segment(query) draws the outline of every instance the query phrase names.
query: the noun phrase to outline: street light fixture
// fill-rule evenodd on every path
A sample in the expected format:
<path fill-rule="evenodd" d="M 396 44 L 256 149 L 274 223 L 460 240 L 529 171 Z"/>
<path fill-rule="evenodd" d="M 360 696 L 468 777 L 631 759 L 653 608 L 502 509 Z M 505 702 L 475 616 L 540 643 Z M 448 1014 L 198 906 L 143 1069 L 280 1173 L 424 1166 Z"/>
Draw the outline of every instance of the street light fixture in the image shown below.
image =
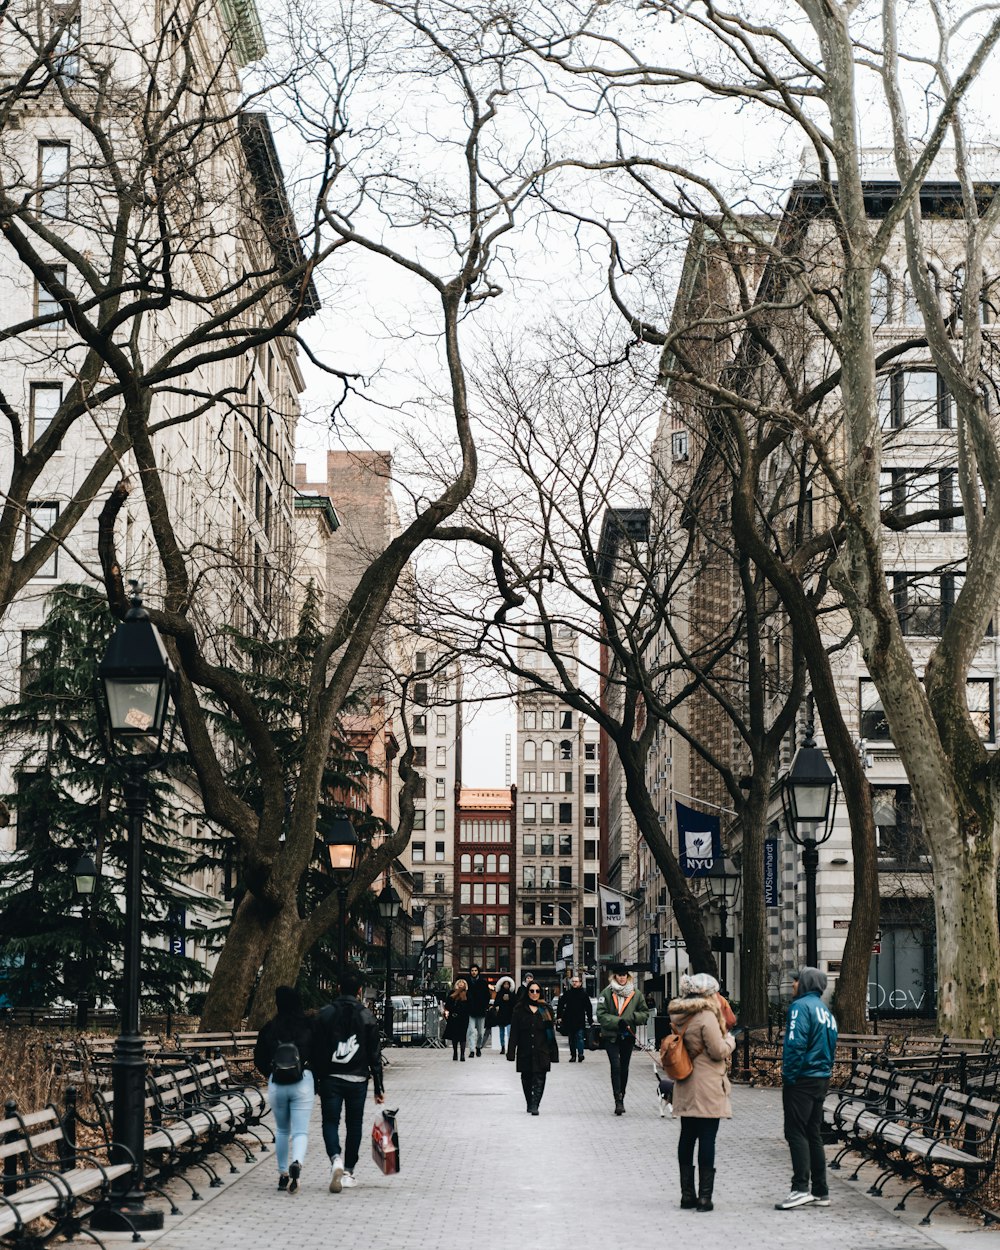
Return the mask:
<path fill-rule="evenodd" d="M 80 983 L 77 1006 L 76 1027 L 81 1030 L 87 1028 L 89 1011 L 90 961 L 90 946 L 91 898 L 95 892 L 97 883 L 97 870 L 93 857 L 88 853 L 84 853 L 79 859 L 74 869 L 75 892 L 82 900 L 82 941 Z"/>
<path fill-rule="evenodd" d="M 359 842 L 351 821 L 345 817 L 336 817 L 330 821 L 324 837 L 330 861 L 331 871 L 337 884 L 339 905 L 339 923 L 338 960 L 339 972 L 342 977 L 346 967 L 346 910 L 348 889 L 356 871 L 359 854 Z"/>
<path fill-rule="evenodd" d="M 789 771 L 781 782 L 781 796 L 789 833 L 793 841 L 802 848 L 802 860 L 806 881 L 806 964 L 811 967 L 817 967 L 816 875 L 819 859 L 818 847 L 831 837 L 837 793 L 837 781 L 823 751 L 816 746 L 811 720 L 806 727 L 804 740 L 796 753 Z"/>
<path fill-rule="evenodd" d="M 113 1159 L 133 1163 L 133 1170 L 113 1187 L 114 1203 L 91 1219 L 94 1227 L 153 1229 L 162 1227 L 163 1213 L 142 1208 L 144 1116 L 146 1062 L 140 1028 L 140 982 L 142 891 L 142 828 L 148 802 L 148 773 L 160 756 L 170 694 L 177 676 L 159 634 L 142 605 L 140 583 L 132 582 L 133 603 L 112 637 L 98 667 L 99 707 L 107 733 L 109 753 L 120 758 L 125 768 L 124 794 L 128 823 L 128 852 L 125 900 L 124 971 L 120 1033 L 116 1041 L 112 1063 L 113 1101 Z"/>
<path fill-rule="evenodd" d="M 385 885 L 378 896 L 377 906 L 385 928 L 386 960 L 386 972 L 385 1001 L 383 1017 L 386 1040 L 391 1043 L 393 1036 L 393 1024 L 391 990 L 391 960 L 392 926 L 399 913 L 401 902 L 400 897 L 391 884 L 387 873 Z"/>
<path fill-rule="evenodd" d="M 719 905 L 721 938 L 720 965 L 720 983 L 722 993 L 728 997 L 727 980 L 727 955 L 729 946 L 728 927 L 728 919 L 731 907 L 735 907 L 741 889 L 742 879 L 740 871 L 731 859 L 727 858 L 720 862 L 716 861 L 713 870 L 704 877 L 710 898 Z"/>

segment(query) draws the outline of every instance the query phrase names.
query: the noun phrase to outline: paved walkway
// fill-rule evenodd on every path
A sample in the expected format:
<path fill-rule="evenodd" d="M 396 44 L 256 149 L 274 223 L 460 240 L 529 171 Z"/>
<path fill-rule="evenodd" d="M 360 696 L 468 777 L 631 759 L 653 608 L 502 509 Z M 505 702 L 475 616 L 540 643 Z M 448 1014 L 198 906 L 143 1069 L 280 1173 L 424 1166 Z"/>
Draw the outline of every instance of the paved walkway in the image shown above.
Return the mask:
<path fill-rule="evenodd" d="M 734 1088 L 734 1119 L 720 1127 L 714 1213 L 679 1211 L 676 1157 L 678 1122 L 659 1117 L 651 1061 L 635 1055 L 625 1117 L 613 1116 L 606 1057 L 594 1052 L 582 1066 L 562 1061 L 550 1075 L 539 1118 L 526 1115 L 517 1074 L 501 1055 L 486 1051 L 480 1059 L 458 1064 L 443 1050 L 392 1049 L 387 1074 L 387 1105 L 399 1108 L 402 1173 L 383 1177 L 371 1160 L 367 1133 L 375 1114 L 369 1098 L 357 1189 L 330 1195 L 317 1104 L 300 1192 L 293 1197 L 277 1191 L 273 1151 L 197 1204 L 180 1197 L 181 1217 L 167 1217 L 164 1232 L 144 1236 L 156 1250 L 328 1250 L 346 1236 L 351 1250 L 436 1250 L 512 1244 L 532 1250 L 573 1250 L 606 1243 L 627 1250 L 662 1250 L 678 1236 L 707 1244 L 755 1250 L 1000 1250 L 1000 1232 L 989 1232 L 941 1207 L 929 1229 L 915 1226 L 929 1204 L 921 1198 L 902 1216 L 891 1210 L 894 1202 L 867 1197 L 864 1185 L 839 1179 L 847 1173 L 831 1173 L 831 1208 L 776 1212 L 772 1205 L 788 1192 L 790 1174 L 787 1149 L 782 1139 L 779 1090 Z M 109 1246 L 127 1246 L 129 1238 L 102 1234 Z"/>

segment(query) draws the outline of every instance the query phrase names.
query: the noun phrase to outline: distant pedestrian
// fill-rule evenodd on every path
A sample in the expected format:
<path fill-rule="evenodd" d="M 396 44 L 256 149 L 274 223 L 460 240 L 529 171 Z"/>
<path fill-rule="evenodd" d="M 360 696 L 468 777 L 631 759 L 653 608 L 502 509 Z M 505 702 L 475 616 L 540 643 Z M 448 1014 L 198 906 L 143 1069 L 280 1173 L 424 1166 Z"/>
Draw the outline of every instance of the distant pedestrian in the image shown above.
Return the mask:
<path fill-rule="evenodd" d="M 636 1029 L 646 1023 L 649 1012 L 642 994 L 635 986 L 624 963 L 612 966 L 611 980 L 598 1000 L 597 1021 L 601 1030 L 602 1043 L 608 1055 L 616 1116 L 625 1114 L 624 1100 L 628 1081 L 630 1059 L 637 1040 Z"/>
<path fill-rule="evenodd" d="M 453 1060 L 459 1060 L 459 1048 L 461 1052 L 461 1062 L 465 1062 L 465 1055 L 470 1016 L 468 997 L 468 984 L 460 977 L 455 983 L 452 991 L 444 1003 L 446 1022 L 444 1033 L 444 1040 L 453 1042 Z"/>
<path fill-rule="evenodd" d="M 593 1024 L 593 1011 L 589 996 L 583 986 L 580 976 L 574 976 L 571 980 L 569 988 L 560 995 L 557 1012 L 557 1023 L 565 1032 L 568 1038 L 570 1053 L 570 1063 L 584 1061 L 586 1026 Z"/>
<path fill-rule="evenodd" d="M 500 1053 L 505 1055 L 507 1041 L 515 999 L 515 987 L 512 978 L 504 976 L 498 980 L 493 1004 L 495 1012 L 500 1042 Z"/>
<path fill-rule="evenodd" d="M 268 1078 L 268 1098 L 275 1118 L 275 1151 L 278 1170 L 278 1189 L 293 1194 L 298 1192 L 300 1178 L 308 1147 L 308 1131 L 315 1093 L 313 1066 L 315 1021 L 305 1015 L 297 990 L 288 986 L 278 986 L 275 991 L 276 1015 L 259 1031 L 254 1051 L 254 1065 L 260 1073 Z"/>
<path fill-rule="evenodd" d="M 793 1171 L 790 1194 L 775 1209 L 788 1210 L 807 1205 L 829 1206 L 830 1202 L 822 1137 L 823 1105 L 832 1071 L 839 1028 L 833 1013 L 820 999 L 827 986 L 827 974 L 813 967 L 805 967 L 793 975 L 793 999 L 788 1012 L 782 1052 L 782 1090 L 785 1137 L 789 1146 Z"/>
<path fill-rule="evenodd" d="M 467 991 L 470 1017 L 468 1039 L 469 1057 L 480 1056 L 485 1032 L 485 1019 L 491 1000 L 491 993 L 488 981 L 480 975 L 480 969 L 476 964 L 471 967 Z"/>
<path fill-rule="evenodd" d="M 319 1075 L 323 1136 L 331 1167 L 329 1189 L 333 1194 L 356 1186 L 355 1169 L 359 1158 L 369 1078 L 374 1084 L 374 1102 L 381 1105 L 385 1100 L 379 1027 L 372 1013 L 360 1001 L 362 980 L 354 971 L 346 971 L 340 978 L 340 997 L 319 1012 L 316 1030 L 316 1070 Z M 341 1151 L 340 1124 L 342 1110 L 345 1118 L 345 1150 Z"/>
<path fill-rule="evenodd" d="M 684 1079 L 675 1081 L 672 1096 L 673 1114 L 682 1120 L 678 1148 L 682 1208 L 706 1212 L 713 1210 L 716 1141 L 720 1119 L 732 1117 L 727 1061 L 736 1044 L 727 1029 L 719 999 L 719 982 L 709 974 L 696 974 L 680 978 L 680 996 L 667 1005 L 673 1031 L 683 1034 L 683 1043 L 692 1061 L 692 1073 Z M 695 1192 L 694 1149 L 698 1146 L 698 1186 Z"/>
<path fill-rule="evenodd" d="M 548 1072 L 552 1064 L 558 1062 L 559 1056 L 553 1013 L 543 1000 L 541 987 L 533 982 L 527 985 L 525 997 L 514 1006 L 506 1060 L 514 1063 L 520 1076 L 528 1114 L 539 1115 Z"/>

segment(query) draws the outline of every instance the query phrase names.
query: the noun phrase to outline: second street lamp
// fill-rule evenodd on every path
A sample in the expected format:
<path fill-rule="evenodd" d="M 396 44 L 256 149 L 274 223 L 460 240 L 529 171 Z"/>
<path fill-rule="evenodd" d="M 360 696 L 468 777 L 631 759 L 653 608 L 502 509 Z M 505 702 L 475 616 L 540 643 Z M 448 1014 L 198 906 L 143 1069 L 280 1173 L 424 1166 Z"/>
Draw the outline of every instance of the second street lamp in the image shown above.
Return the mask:
<path fill-rule="evenodd" d="M 832 834 L 832 819 L 836 804 L 836 777 L 823 752 L 816 744 L 810 719 L 803 742 L 796 753 L 789 771 L 781 783 L 782 801 L 790 836 L 801 848 L 806 887 L 806 965 L 817 967 L 818 955 L 816 899 L 816 879 L 819 857 L 818 846 L 826 842 Z"/>
<path fill-rule="evenodd" d="M 384 1030 L 387 1042 L 391 1042 L 393 1037 L 393 1027 L 391 985 L 391 957 L 392 927 L 400 909 L 401 899 L 386 876 L 386 882 L 377 899 L 378 908 L 385 928 L 386 964 L 385 1004 L 383 1014 Z"/>
<path fill-rule="evenodd" d="M 719 904 L 721 937 L 720 946 L 720 982 L 723 995 L 728 997 L 727 966 L 727 956 L 730 945 L 730 939 L 728 933 L 728 917 L 739 896 L 741 884 L 741 875 L 732 860 L 727 858 L 720 863 L 717 861 L 713 872 L 706 874 L 705 879 L 710 897 Z M 732 946 L 735 952 L 735 941 Z"/>
<path fill-rule="evenodd" d="M 329 856 L 331 871 L 337 884 L 339 907 L 338 946 L 338 972 L 341 977 L 346 969 L 346 913 L 348 889 L 356 871 L 359 853 L 359 842 L 351 821 L 345 817 L 337 817 L 330 821 L 324 838 Z"/>
<path fill-rule="evenodd" d="M 74 869 L 75 891 L 82 900 L 81 959 L 80 986 L 77 1003 L 76 1024 L 77 1029 L 86 1029 L 88 1023 L 90 979 L 90 945 L 91 899 L 96 889 L 97 881 L 97 870 L 93 857 L 88 853 L 84 853 L 78 861 Z"/>
<path fill-rule="evenodd" d="M 134 1171 L 113 1185 L 113 1203 L 92 1218 L 93 1227 L 153 1229 L 162 1227 L 163 1212 L 143 1209 L 143 1155 L 146 1065 L 140 1026 L 140 982 L 142 894 L 142 827 L 148 801 L 148 773 L 159 757 L 171 689 L 176 675 L 160 636 L 143 607 L 138 583 L 133 582 L 133 603 L 113 635 L 98 668 L 99 706 L 108 734 L 109 752 L 123 761 L 126 777 L 124 788 L 128 827 L 128 851 L 125 892 L 124 972 L 120 1032 L 115 1044 L 112 1066 L 113 1095 L 113 1162 L 132 1162 Z"/>

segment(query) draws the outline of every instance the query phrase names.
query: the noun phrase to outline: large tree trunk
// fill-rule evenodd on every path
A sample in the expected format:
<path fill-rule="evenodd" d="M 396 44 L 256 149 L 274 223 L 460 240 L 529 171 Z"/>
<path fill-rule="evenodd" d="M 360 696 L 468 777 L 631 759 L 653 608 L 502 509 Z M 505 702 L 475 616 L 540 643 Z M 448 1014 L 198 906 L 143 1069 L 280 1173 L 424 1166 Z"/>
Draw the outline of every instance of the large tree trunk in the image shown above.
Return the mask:
<path fill-rule="evenodd" d="M 276 919 L 272 910 L 265 910 L 253 895 L 247 893 L 242 900 L 230 927 L 211 981 L 200 1024 L 202 1031 L 239 1030 L 260 968 L 269 944 Z"/>
<path fill-rule="evenodd" d="M 740 1023 L 748 1027 L 763 1027 L 768 1019 L 767 955 L 768 949 L 763 871 L 768 799 L 770 776 L 762 778 L 754 774 L 751 792 L 743 816 L 742 909 L 742 931 L 740 941 Z"/>
<path fill-rule="evenodd" d="M 277 918 L 271 934 L 271 938 L 249 1012 L 249 1027 L 259 1029 L 275 1013 L 275 990 L 279 985 L 296 985 L 305 951 L 306 922 L 299 916 L 295 900 L 291 897 Z"/>

